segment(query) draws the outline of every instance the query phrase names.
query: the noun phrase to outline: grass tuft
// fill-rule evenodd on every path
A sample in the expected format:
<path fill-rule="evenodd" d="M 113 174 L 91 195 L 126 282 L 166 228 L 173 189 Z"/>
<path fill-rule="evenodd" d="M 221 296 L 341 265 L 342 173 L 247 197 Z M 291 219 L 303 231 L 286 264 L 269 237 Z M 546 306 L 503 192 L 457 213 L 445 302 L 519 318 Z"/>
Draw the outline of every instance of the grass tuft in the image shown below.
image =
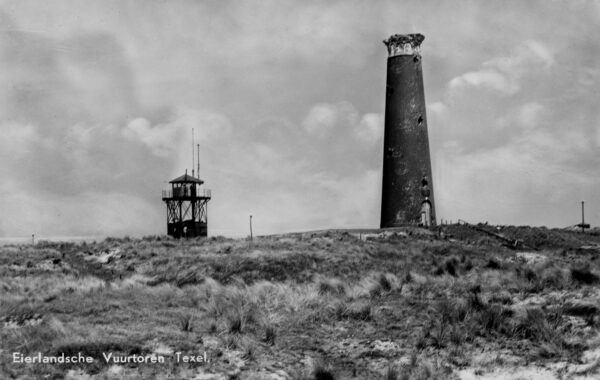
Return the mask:
<path fill-rule="evenodd" d="M 385 375 L 385 380 L 397 380 L 400 378 L 400 374 L 396 367 L 390 364 L 387 368 Z"/>
<path fill-rule="evenodd" d="M 486 262 L 485 268 L 492 269 L 501 269 L 502 267 L 502 265 L 494 258 L 489 258 L 487 264 Z"/>
<path fill-rule="evenodd" d="M 495 332 L 502 333 L 506 333 L 508 332 L 507 328 L 510 317 L 512 313 L 509 309 L 499 305 L 489 305 L 482 309 L 477 315 L 477 322 L 484 332 L 488 335 Z"/>
<path fill-rule="evenodd" d="M 181 331 L 186 332 L 192 332 L 194 327 L 194 319 L 195 319 L 193 314 L 183 314 L 185 315 L 180 315 L 178 320 Z"/>
<path fill-rule="evenodd" d="M 272 326 L 267 326 L 265 329 L 265 336 L 264 340 L 267 344 L 272 345 L 274 345 L 276 340 L 277 330 Z"/>
<path fill-rule="evenodd" d="M 323 279 L 318 282 L 318 291 L 319 295 L 325 295 L 330 294 L 338 296 L 342 296 L 346 294 L 346 290 L 345 286 L 343 282 L 337 279 Z"/>
<path fill-rule="evenodd" d="M 588 268 L 577 267 L 573 267 L 570 271 L 572 280 L 578 283 L 587 285 L 591 285 L 600 282 L 600 277 L 595 274 Z"/>
<path fill-rule="evenodd" d="M 378 281 L 381 288 L 384 292 L 388 292 L 392 290 L 392 284 L 388 278 L 385 274 L 380 274 Z"/>
<path fill-rule="evenodd" d="M 514 328 L 514 335 L 520 338 L 529 340 L 533 342 L 541 342 L 554 344 L 560 346 L 564 346 L 564 341 L 558 328 L 562 313 L 558 310 L 548 313 L 538 308 L 534 308 L 532 309 L 528 309 L 524 317 L 520 318 Z"/>
<path fill-rule="evenodd" d="M 311 377 L 315 380 L 335 380 L 335 376 L 330 366 L 326 365 L 323 361 L 319 360 L 313 362 L 313 367 L 311 373 Z"/>

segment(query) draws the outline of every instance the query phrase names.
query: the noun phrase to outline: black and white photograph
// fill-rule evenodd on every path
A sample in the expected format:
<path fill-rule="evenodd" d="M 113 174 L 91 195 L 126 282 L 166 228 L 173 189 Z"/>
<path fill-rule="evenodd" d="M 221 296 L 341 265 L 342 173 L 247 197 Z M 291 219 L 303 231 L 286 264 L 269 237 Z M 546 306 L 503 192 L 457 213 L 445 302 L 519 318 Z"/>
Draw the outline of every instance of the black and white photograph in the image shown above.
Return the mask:
<path fill-rule="evenodd" d="M 600 380 L 600 0 L 303 0 L 0 0 L 0 379 L 103 380 L 115 379 L 264 380 L 502 380 Z"/>

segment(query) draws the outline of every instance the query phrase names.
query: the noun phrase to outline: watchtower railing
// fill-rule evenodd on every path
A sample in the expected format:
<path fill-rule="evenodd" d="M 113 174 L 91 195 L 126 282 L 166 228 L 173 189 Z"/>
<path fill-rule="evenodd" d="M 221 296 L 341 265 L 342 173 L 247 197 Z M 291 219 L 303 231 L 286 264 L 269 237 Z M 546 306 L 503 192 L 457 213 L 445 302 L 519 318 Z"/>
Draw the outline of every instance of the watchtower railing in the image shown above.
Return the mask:
<path fill-rule="evenodd" d="M 211 198 L 211 189 L 195 189 L 177 188 L 174 189 L 170 189 L 162 190 L 162 198 L 188 198 L 192 197 Z"/>

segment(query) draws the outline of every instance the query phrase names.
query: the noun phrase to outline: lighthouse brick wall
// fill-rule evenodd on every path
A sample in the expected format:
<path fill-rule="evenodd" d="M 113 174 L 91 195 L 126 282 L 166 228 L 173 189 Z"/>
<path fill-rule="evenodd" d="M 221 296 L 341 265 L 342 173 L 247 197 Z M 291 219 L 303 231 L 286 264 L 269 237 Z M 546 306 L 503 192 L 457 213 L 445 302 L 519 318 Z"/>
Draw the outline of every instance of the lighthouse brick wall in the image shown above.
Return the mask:
<path fill-rule="evenodd" d="M 381 221 L 381 228 L 422 224 L 423 202 L 429 202 L 430 223 L 435 225 L 435 211 L 425 101 L 420 48 L 424 37 L 418 33 L 407 35 L 394 35 L 384 42 L 388 48 L 385 119 Z"/>

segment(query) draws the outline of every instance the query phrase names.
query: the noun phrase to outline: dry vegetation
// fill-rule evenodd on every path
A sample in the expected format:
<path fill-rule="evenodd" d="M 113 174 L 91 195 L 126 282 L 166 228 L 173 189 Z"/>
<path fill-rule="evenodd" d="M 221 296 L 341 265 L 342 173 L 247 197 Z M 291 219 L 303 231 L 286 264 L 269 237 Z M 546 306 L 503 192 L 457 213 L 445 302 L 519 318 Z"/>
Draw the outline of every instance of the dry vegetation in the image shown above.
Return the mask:
<path fill-rule="evenodd" d="M 528 371 L 545 378 L 598 378 L 600 365 L 600 301 L 600 236 L 540 228 L 508 227 L 501 230 L 506 237 L 522 239 L 528 250 L 511 250 L 491 236 L 457 225 L 443 227 L 443 233 L 414 229 L 400 229 L 382 234 L 333 231 L 265 237 L 253 241 L 216 238 L 178 241 L 163 237 L 109 239 L 95 243 L 39 243 L 34 246 L 0 246 L 0 378 L 75 378 L 288 379 L 444 379 L 495 376 L 500 370 L 517 378 Z M 11 354 L 16 351 L 28 354 L 83 354 L 98 358 L 92 365 L 13 365 Z M 164 364 L 104 364 L 102 351 L 125 355 L 162 355 L 169 359 Z M 200 354 L 206 351 L 211 363 L 173 363 L 175 352 Z"/>

